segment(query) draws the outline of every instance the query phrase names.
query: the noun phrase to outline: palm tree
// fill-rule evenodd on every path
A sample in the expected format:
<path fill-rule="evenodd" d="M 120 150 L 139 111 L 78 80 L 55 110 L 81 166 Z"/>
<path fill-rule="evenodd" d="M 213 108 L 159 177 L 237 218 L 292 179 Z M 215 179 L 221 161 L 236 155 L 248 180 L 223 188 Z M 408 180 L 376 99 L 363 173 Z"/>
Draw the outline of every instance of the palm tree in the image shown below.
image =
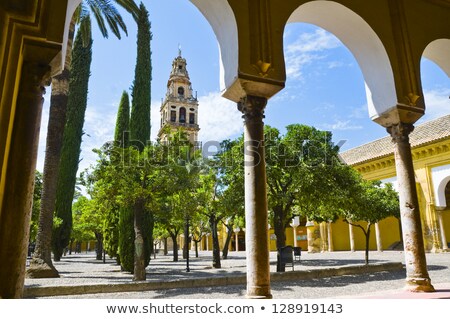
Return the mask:
<path fill-rule="evenodd" d="M 121 30 L 127 35 L 126 26 L 120 14 L 110 0 L 83 0 L 73 17 L 71 22 L 65 63 L 63 71 L 52 79 L 52 91 L 50 103 L 49 119 L 45 155 L 43 175 L 43 184 L 38 232 L 36 239 L 36 246 L 34 255 L 27 272 L 27 277 L 39 278 L 58 277 L 59 275 L 51 260 L 51 240 L 53 224 L 53 214 L 55 207 L 56 189 L 63 135 L 66 118 L 70 71 L 72 45 L 76 23 L 81 21 L 83 16 L 93 13 L 102 34 L 106 39 L 109 35 L 107 25 L 117 38 L 121 39 Z M 114 2 L 136 17 L 139 10 L 133 0 L 114 0 Z M 88 35 L 85 25 L 80 25 L 80 31 Z M 88 42 L 85 36 L 85 43 Z"/>

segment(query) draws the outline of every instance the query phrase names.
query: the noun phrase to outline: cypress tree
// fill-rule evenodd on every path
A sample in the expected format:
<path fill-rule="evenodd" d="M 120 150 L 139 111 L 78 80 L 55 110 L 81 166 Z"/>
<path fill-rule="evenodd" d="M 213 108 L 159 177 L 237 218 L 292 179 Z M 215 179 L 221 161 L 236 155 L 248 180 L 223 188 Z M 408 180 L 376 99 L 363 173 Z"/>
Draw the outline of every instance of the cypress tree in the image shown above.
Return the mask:
<path fill-rule="evenodd" d="M 127 213 L 127 208 L 120 208 L 115 205 L 108 213 L 103 226 L 104 234 L 104 246 L 110 257 L 118 257 L 118 263 L 121 264 L 123 269 L 128 271 L 132 271 L 133 260 L 131 260 L 131 269 L 129 258 L 127 260 L 127 256 L 133 256 L 133 251 L 126 251 L 130 249 L 128 242 L 133 242 L 134 234 L 132 215 L 130 221 L 124 221 L 131 214 Z M 124 148 L 128 147 L 129 141 L 129 124 L 130 112 L 129 97 L 127 92 L 123 91 L 118 110 L 115 130 L 114 145 L 117 147 Z M 122 250 L 123 261 L 121 261 L 121 252 Z"/>
<path fill-rule="evenodd" d="M 119 214 L 119 227 L 118 250 L 118 254 L 120 258 L 120 263 L 122 270 L 131 272 L 132 274 L 134 271 L 134 242 L 135 234 L 133 225 L 134 221 L 134 215 L 132 209 L 129 207 L 125 207 L 120 209 Z"/>
<path fill-rule="evenodd" d="M 78 32 L 74 44 L 72 55 L 72 70 L 70 75 L 66 122 L 63 137 L 59 173 L 57 183 L 57 188 L 55 208 L 55 216 L 59 218 L 60 222 L 55 225 L 52 236 L 52 248 L 54 255 L 56 261 L 60 260 L 65 247 L 69 244 L 72 225 L 72 204 L 76 181 L 76 175 L 78 168 L 80 149 L 83 132 L 82 131 L 87 103 L 88 85 L 90 74 L 90 66 L 92 58 L 92 39 L 84 46 L 81 32 Z M 86 23 L 90 31 L 90 19 L 88 15 L 81 23 Z"/>
<path fill-rule="evenodd" d="M 127 148 L 129 144 L 129 132 L 130 112 L 129 97 L 127 92 L 123 91 L 119 106 L 116 123 L 114 139 L 116 146 L 123 148 Z"/>
<path fill-rule="evenodd" d="M 150 91 L 151 75 L 151 60 L 150 41 L 152 36 L 150 30 L 149 14 L 142 2 L 140 5 L 140 11 L 137 23 L 138 24 L 137 45 L 137 59 L 135 69 L 135 77 L 132 90 L 132 106 L 130 122 L 130 136 L 131 144 L 136 147 L 141 151 L 144 149 L 146 143 L 150 138 L 150 105 L 151 95 Z"/>
<path fill-rule="evenodd" d="M 150 44 L 151 38 L 149 14 L 142 2 L 137 22 L 138 27 L 137 40 L 137 58 L 135 70 L 135 77 L 132 92 L 132 106 L 130 122 L 130 144 L 142 152 L 147 142 L 150 138 L 150 102 L 151 64 L 151 55 Z M 135 234 L 134 241 L 134 272 L 133 280 L 146 280 L 145 268 L 148 263 L 152 245 L 151 240 L 151 231 L 149 222 L 153 219 L 145 215 L 150 213 L 146 211 L 144 198 L 137 198 L 133 204 L 134 222 L 134 230 Z M 144 179 L 142 187 L 146 187 Z"/>

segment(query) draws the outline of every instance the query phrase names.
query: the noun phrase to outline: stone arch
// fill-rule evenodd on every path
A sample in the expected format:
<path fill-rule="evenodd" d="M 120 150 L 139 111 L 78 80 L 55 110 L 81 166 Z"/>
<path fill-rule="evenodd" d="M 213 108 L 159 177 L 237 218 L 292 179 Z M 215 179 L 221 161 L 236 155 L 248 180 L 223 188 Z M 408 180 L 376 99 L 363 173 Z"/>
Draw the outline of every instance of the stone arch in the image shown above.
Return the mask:
<path fill-rule="evenodd" d="M 436 63 L 450 78 L 450 39 L 437 39 L 428 44 L 425 49 L 422 56 Z"/>
<path fill-rule="evenodd" d="M 186 123 L 186 109 L 185 107 L 181 107 L 179 110 L 179 123 Z"/>
<path fill-rule="evenodd" d="M 218 41 L 220 58 L 220 89 L 223 91 L 233 83 L 237 75 L 238 65 L 238 32 L 237 25 L 234 14 L 227 0 L 206 1 L 198 0 L 190 0 L 200 11 L 212 28 Z"/>
<path fill-rule="evenodd" d="M 300 22 L 313 24 L 322 28 L 332 33 L 348 48 L 355 58 L 364 76 L 369 113 L 370 117 L 374 119 L 378 117 L 396 105 L 397 105 L 397 97 L 395 88 L 394 75 L 387 52 L 381 40 L 369 24 L 356 13 L 348 8 L 334 1 L 329 1 L 319 0 L 305 3 L 297 8 L 288 19 L 288 23 Z"/>
<path fill-rule="evenodd" d="M 450 165 L 446 165 L 444 166 L 436 167 L 431 169 L 432 177 L 432 181 L 434 190 L 435 200 L 435 206 L 444 208 L 450 205 L 446 201 L 446 187 L 450 180 Z"/>

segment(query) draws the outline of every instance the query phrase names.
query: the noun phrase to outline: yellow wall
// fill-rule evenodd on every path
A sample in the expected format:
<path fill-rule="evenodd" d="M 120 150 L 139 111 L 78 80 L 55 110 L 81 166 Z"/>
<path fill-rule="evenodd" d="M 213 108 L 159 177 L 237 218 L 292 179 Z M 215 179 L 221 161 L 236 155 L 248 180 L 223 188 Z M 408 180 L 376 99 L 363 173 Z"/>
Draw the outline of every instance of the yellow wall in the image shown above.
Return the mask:
<path fill-rule="evenodd" d="M 401 239 L 399 224 L 399 220 L 397 218 L 393 217 L 389 217 L 379 222 L 379 227 L 380 229 L 382 246 L 383 250 L 384 250 L 388 249 L 391 245 L 397 242 Z"/>
<path fill-rule="evenodd" d="M 348 224 L 340 220 L 333 223 L 332 224 L 332 235 L 334 250 L 339 251 L 346 250 L 350 250 L 350 245 L 349 228 Z"/>

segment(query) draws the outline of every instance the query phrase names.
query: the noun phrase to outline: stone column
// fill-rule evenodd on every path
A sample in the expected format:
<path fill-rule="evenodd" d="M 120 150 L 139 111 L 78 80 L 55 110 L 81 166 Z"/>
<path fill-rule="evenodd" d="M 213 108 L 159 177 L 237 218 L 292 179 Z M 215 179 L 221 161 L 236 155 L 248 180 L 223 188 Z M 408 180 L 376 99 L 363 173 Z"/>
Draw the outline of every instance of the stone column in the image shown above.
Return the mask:
<path fill-rule="evenodd" d="M 320 252 L 323 252 L 328 251 L 328 236 L 327 223 L 325 222 L 323 222 L 319 224 L 320 234 L 321 241 L 320 248 Z"/>
<path fill-rule="evenodd" d="M 322 240 L 320 236 L 320 226 L 315 223 L 311 221 L 307 221 L 306 225 L 307 229 L 308 254 L 309 253 L 317 253 L 321 251 L 322 245 Z"/>
<path fill-rule="evenodd" d="M 443 248 L 441 244 L 442 244 L 441 240 L 439 222 L 437 217 L 437 213 L 434 205 L 427 200 L 426 207 L 426 217 L 424 221 L 425 229 L 424 233 L 426 234 L 424 239 L 431 247 L 430 252 L 441 252 Z M 424 247 L 427 247 L 426 242 Z"/>
<path fill-rule="evenodd" d="M 381 235 L 378 221 L 376 224 L 375 222 L 375 232 L 376 238 L 377 250 L 378 252 L 382 252 L 383 251 L 382 244 Z"/>
<path fill-rule="evenodd" d="M 238 252 L 239 250 L 239 241 L 238 241 L 240 229 L 239 227 L 238 227 L 234 229 L 235 235 L 235 251 Z"/>
<path fill-rule="evenodd" d="M 297 241 L 297 226 L 292 226 L 293 230 L 293 239 L 294 247 L 297 247 L 298 246 Z"/>
<path fill-rule="evenodd" d="M 354 252 L 355 250 L 354 233 L 353 224 L 352 226 L 349 222 L 349 234 L 350 246 L 350 251 Z M 350 222 L 352 221 L 348 221 Z"/>
<path fill-rule="evenodd" d="M 390 127 L 387 129 L 391 136 L 394 144 L 394 152 L 398 184 L 401 221 L 402 225 L 405 259 L 407 276 L 406 281 L 408 290 L 413 291 L 418 291 L 433 292 L 434 288 L 431 283 L 427 270 L 426 260 L 419 207 L 416 187 L 414 170 L 411 151 L 411 147 L 409 141 L 409 135 L 413 130 L 414 126 L 410 124 L 399 123 Z"/>
<path fill-rule="evenodd" d="M 29 224 L 31 216 L 31 208 L 33 196 L 34 181 L 43 99 L 45 93 L 44 84 L 47 75 L 50 70 L 50 66 L 24 62 L 20 82 L 15 111 L 13 129 L 11 137 L 11 148 L 9 153 L 5 180 L 7 184 L 1 209 L 0 228 L 0 298 L 22 298 L 29 232 Z"/>
<path fill-rule="evenodd" d="M 436 208 L 436 212 L 438 215 L 438 219 L 440 231 L 442 246 L 442 247 L 444 251 L 448 251 L 449 249 L 445 232 L 443 218 L 442 214 L 443 214 L 442 210 L 438 210 L 440 209 L 437 207 Z"/>
<path fill-rule="evenodd" d="M 244 163 L 245 185 L 245 204 L 246 238 L 247 274 L 247 298 L 271 298 L 270 281 L 269 252 L 268 227 L 268 208 L 267 203 L 266 180 L 265 154 L 264 147 L 264 109 L 268 99 L 261 97 L 248 95 L 238 103 L 238 109 L 243 113 L 244 123 Z"/>
<path fill-rule="evenodd" d="M 334 251 L 334 248 L 332 234 L 332 223 L 330 222 L 327 223 L 328 247 L 328 251 L 330 252 Z"/>

